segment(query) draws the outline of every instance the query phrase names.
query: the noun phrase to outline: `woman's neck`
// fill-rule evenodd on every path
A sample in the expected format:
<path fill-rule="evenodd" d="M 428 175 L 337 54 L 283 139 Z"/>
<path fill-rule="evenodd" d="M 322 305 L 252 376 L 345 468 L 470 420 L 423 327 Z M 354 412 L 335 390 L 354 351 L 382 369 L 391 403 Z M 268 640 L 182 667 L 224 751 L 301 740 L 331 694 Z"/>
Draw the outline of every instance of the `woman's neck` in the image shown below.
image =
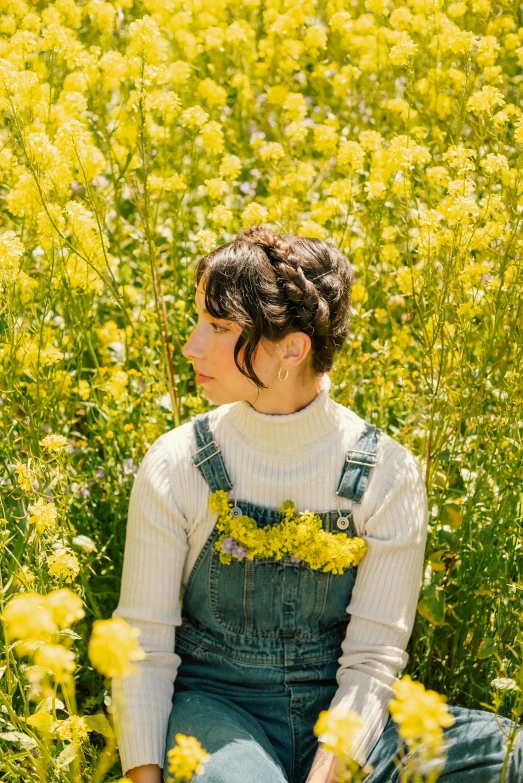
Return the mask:
<path fill-rule="evenodd" d="M 251 404 L 244 400 L 231 404 L 227 417 L 230 422 L 254 448 L 290 455 L 315 443 L 336 429 L 338 422 L 337 403 L 329 397 L 331 381 L 327 374 L 323 374 L 320 379 L 319 392 L 309 403 L 295 412 L 274 414 L 261 412 L 255 409 Z"/>
<path fill-rule="evenodd" d="M 270 389 L 261 389 L 254 402 L 246 401 L 254 410 L 262 414 L 271 415 L 287 415 L 296 413 L 310 405 L 321 392 L 324 375 L 319 375 L 306 385 L 298 378 L 291 383 L 287 381 L 275 383 Z"/>

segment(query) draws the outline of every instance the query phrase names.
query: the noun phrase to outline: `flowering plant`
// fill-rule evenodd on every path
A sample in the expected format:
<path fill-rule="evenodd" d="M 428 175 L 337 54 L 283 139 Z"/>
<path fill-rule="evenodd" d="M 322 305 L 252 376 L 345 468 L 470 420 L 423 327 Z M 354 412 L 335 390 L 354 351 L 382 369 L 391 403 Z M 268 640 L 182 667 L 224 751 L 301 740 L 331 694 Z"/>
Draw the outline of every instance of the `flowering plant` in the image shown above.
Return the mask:
<path fill-rule="evenodd" d="M 279 509 L 283 519 L 277 524 L 259 527 L 255 520 L 245 515 L 233 517 L 231 505 L 224 490 L 218 490 L 211 494 L 209 504 L 212 511 L 219 514 L 217 525 L 220 534 L 215 543 L 215 548 L 219 553 L 220 561 L 225 564 L 230 564 L 233 558 L 251 560 L 255 557 L 274 557 L 277 561 L 288 555 L 293 562 L 305 561 L 313 568 L 338 574 L 360 562 L 368 548 L 366 541 L 358 537 L 350 537 L 345 533 L 331 533 L 323 529 L 320 517 L 307 510 L 296 514 L 294 502 L 286 500 Z"/>

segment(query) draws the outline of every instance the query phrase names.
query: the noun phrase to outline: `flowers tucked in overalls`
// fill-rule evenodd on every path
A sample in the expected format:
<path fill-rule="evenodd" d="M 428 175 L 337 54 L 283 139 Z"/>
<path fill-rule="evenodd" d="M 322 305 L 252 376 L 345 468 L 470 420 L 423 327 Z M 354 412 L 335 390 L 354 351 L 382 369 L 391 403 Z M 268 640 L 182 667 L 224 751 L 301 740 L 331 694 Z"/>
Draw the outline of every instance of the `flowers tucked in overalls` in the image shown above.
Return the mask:
<path fill-rule="evenodd" d="M 235 518 L 225 490 L 218 490 L 211 494 L 209 504 L 212 511 L 219 514 L 217 528 L 220 534 L 215 543 L 221 562 L 229 565 L 233 559 L 273 558 L 278 561 L 285 557 L 290 557 L 291 561 L 297 563 L 302 561 L 308 563 L 312 569 L 341 574 L 344 570 L 359 564 L 368 548 L 367 542 L 362 538 L 341 533 L 333 534 L 323 529 L 321 517 L 308 510 L 296 515 L 293 500 L 286 500 L 279 509 L 282 519 L 279 523 L 260 528 L 255 520 L 244 514 Z"/>

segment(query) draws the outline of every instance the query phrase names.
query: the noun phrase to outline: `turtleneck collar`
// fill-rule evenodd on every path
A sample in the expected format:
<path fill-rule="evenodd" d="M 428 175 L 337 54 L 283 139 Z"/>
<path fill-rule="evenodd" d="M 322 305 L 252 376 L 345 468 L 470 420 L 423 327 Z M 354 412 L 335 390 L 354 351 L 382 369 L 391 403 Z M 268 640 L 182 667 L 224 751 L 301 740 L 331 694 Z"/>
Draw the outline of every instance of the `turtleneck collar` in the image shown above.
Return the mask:
<path fill-rule="evenodd" d="M 248 440 L 252 442 L 253 447 L 281 454 L 288 454 L 315 446 L 319 440 L 331 433 L 338 425 L 337 403 L 329 397 L 331 382 L 330 377 L 325 372 L 320 382 L 320 392 L 306 407 L 292 414 L 275 415 L 258 412 L 248 401 L 240 401 L 232 404 L 227 416 L 228 421 Z"/>

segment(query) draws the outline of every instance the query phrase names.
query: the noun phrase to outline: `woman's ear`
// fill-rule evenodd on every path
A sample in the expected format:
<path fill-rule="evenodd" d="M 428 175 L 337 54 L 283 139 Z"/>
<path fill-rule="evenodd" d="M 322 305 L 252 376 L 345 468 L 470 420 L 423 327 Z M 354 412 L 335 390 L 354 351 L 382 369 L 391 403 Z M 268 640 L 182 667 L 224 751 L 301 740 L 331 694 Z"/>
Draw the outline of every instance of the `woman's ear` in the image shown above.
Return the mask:
<path fill-rule="evenodd" d="M 300 331 L 296 331 L 291 333 L 281 341 L 281 348 L 280 359 L 285 359 L 287 366 L 297 366 L 305 360 L 311 349 L 312 344 L 310 336 Z"/>

